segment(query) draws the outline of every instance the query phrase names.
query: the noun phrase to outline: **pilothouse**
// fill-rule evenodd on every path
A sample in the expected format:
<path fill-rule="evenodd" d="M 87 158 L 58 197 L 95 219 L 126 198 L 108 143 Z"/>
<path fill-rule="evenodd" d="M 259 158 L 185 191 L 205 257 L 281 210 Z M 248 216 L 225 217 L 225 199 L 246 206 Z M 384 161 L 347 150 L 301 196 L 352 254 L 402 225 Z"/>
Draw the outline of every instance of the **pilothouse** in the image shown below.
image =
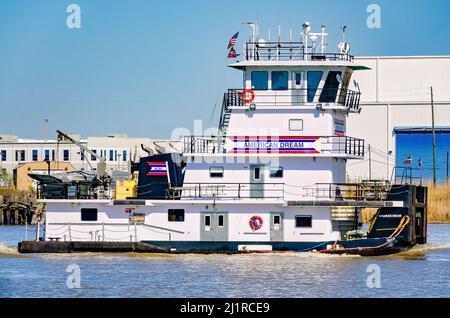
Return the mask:
<path fill-rule="evenodd" d="M 368 69 L 357 63 L 350 53 L 350 45 L 344 41 L 338 44 L 338 52 L 328 53 L 328 35 L 324 25 L 319 32 L 313 32 L 310 23 L 305 22 L 297 40 L 267 42 L 258 36 L 258 25 L 251 23 L 251 36 L 240 53 L 236 53 L 238 33 L 229 41 L 230 57 L 235 59 L 229 66 L 243 73 L 243 87 L 228 89 L 224 94 L 217 134 L 213 136 L 183 136 L 183 151 L 153 154 L 131 164 L 131 170 L 137 178 L 135 194 L 122 198 L 93 196 L 88 198 L 79 196 L 81 192 L 98 193 L 98 178 L 90 186 L 89 191 L 82 191 L 86 183 L 64 182 L 39 177 L 41 202 L 46 208 L 39 238 L 63 251 L 110 249 L 127 246 L 134 250 L 168 252 L 233 252 L 284 251 L 338 253 L 355 253 L 365 255 L 394 253 L 426 242 L 426 188 L 409 184 L 350 183 L 346 179 L 346 163 L 364 158 L 365 140 L 347 134 L 348 114 L 359 114 L 361 90 L 352 77 L 353 72 Z M 367 232 L 361 231 L 361 210 L 368 207 L 378 209 Z M 45 251 L 49 244 L 22 242 L 21 251 Z"/>

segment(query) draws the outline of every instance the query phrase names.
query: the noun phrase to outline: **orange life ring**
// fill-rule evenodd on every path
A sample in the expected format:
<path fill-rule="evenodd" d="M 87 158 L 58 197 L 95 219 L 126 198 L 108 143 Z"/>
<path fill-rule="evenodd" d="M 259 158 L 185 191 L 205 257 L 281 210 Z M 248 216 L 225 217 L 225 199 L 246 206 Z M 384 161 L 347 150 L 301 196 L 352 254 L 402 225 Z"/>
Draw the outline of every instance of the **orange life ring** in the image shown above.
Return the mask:
<path fill-rule="evenodd" d="M 255 98 L 255 94 L 253 90 L 249 89 L 246 89 L 242 91 L 241 95 L 241 99 L 246 103 L 251 103 Z M 247 93 L 251 95 L 250 96 L 248 99 L 247 94 Z"/>
<path fill-rule="evenodd" d="M 252 230 L 255 231 L 259 230 L 262 226 L 263 225 L 263 221 L 261 217 L 257 215 L 254 216 L 249 219 L 249 224 Z"/>

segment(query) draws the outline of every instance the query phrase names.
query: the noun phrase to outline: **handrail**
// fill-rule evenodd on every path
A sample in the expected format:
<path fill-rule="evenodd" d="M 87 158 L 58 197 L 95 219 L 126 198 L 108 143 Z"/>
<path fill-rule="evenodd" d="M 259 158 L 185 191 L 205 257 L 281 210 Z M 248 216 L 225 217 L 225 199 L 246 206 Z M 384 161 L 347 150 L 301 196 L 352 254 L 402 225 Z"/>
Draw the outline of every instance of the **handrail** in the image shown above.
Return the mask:
<path fill-rule="evenodd" d="M 363 139 L 356 138 L 348 136 L 320 136 L 320 142 L 321 146 L 320 153 L 339 154 L 344 154 L 363 157 L 364 156 L 365 142 Z M 222 136 L 183 136 L 183 153 L 190 153 L 215 154 L 222 154 L 227 153 L 226 144 L 227 138 Z M 276 137 L 272 137 L 272 141 L 277 141 Z"/>
<path fill-rule="evenodd" d="M 349 54 L 339 53 L 335 53 L 307 52 L 307 49 L 312 49 L 312 46 L 306 47 L 303 42 L 264 42 L 263 44 L 258 42 L 247 42 L 245 46 L 245 56 L 247 60 L 285 60 L 283 61 L 289 60 L 322 61 L 341 61 L 354 62 L 354 56 Z"/>
<path fill-rule="evenodd" d="M 327 89 L 321 88 L 316 89 L 308 88 L 300 88 L 296 89 L 290 88 L 289 89 L 279 90 L 254 90 L 255 98 L 251 103 L 247 103 L 243 100 L 241 95 L 244 89 L 228 89 L 226 93 L 224 93 L 223 106 L 225 110 L 231 107 L 240 107 L 252 104 L 263 106 L 281 106 L 285 107 L 312 104 L 325 104 L 327 103 L 346 108 L 350 111 L 359 111 L 361 94 L 360 92 L 348 89 L 326 88 Z"/>

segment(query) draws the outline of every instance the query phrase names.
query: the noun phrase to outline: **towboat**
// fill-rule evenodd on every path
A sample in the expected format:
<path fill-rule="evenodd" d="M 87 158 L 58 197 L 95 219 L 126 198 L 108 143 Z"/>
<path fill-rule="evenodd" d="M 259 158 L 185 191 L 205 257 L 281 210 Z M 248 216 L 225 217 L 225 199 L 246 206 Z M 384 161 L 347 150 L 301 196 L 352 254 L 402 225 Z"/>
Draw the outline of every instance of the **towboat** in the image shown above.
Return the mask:
<path fill-rule="evenodd" d="M 240 55 L 232 48 L 233 62 L 228 66 L 243 73 L 243 87 L 228 89 L 224 94 L 217 134 L 202 136 L 183 136 L 181 150 L 151 152 L 130 164 L 130 172 L 136 179 L 134 187 L 122 189 L 130 195 L 119 195 L 119 188 L 113 193 L 110 179 L 99 169 L 95 178 L 66 181 L 53 176 L 37 175 L 31 176 L 39 182 L 38 191 L 42 214 L 38 227 L 36 240 L 19 242 L 19 251 L 25 253 L 39 252 L 120 251 L 187 253 L 309 252 L 335 254 L 375 255 L 396 253 L 427 242 L 427 188 L 407 181 L 383 183 L 371 182 L 350 183 L 346 178 L 347 162 L 364 159 L 366 146 L 364 140 L 346 134 L 346 125 L 349 115 L 356 116 L 361 112 L 359 85 L 351 79 L 353 72 L 369 69 L 355 61 L 346 42 L 339 43 L 337 53 L 327 53 L 327 33 L 323 25 L 320 32 L 312 32 L 310 23 L 305 22 L 298 41 L 265 41 L 259 37 L 256 24 L 251 24 L 251 34 Z M 361 219 L 362 210 L 368 208 L 376 210 L 369 227 L 364 229 Z"/>

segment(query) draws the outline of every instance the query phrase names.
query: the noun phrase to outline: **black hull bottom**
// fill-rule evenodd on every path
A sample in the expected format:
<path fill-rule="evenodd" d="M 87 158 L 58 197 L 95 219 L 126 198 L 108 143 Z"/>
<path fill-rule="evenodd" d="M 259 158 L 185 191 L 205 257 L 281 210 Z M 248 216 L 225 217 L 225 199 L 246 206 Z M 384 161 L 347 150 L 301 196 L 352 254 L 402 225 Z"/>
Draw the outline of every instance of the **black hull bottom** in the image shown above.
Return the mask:
<path fill-rule="evenodd" d="M 413 246 L 404 243 L 402 239 L 375 238 L 373 239 L 360 239 L 347 241 L 305 242 L 200 242 L 178 241 L 155 241 L 133 242 L 70 242 L 28 241 L 20 242 L 18 247 L 19 253 L 61 253 L 84 252 L 112 252 L 116 253 L 125 252 L 156 253 L 172 253 L 176 254 L 187 253 L 209 254 L 220 253 L 229 254 L 246 253 L 251 252 L 255 253 L 259 252 L 256 246 L 261 245 L 271 246 L 272 250 L 267 252 L 310 252 L 341 255 L 344 254 L 351 255 L 372 256 L 393 254 L 405 251 Z M 242 250 L 242 246 L 246 246 L 248 250 Z"/>

